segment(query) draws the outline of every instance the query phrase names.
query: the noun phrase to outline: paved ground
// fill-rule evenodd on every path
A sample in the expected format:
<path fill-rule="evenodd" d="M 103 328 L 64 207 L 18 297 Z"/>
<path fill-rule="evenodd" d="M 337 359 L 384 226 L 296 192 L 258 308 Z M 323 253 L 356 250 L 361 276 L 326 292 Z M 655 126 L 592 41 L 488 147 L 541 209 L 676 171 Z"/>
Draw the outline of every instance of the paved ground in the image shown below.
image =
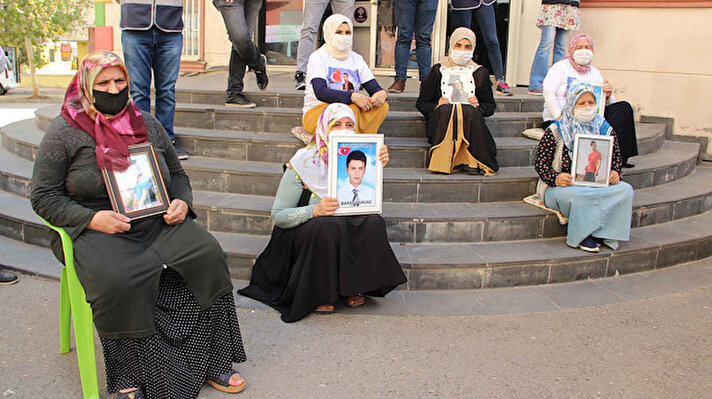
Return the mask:
<path fill-rule="evenodd" d="M 655 298 L 550 312 L 475 316 L 399 316 L 337 313 L 328 315 L 312 315 L 297 323 L 283 324 L 275 311 L 240 307 L 238 312 L 249 360 L 237 368 L 248 381 L 248 389 L 239 397 L 248 398 L 423 398 L 704 398 L 712 396 L 712 339 L 709 332 L 712 327 L 712 283 Z M 4 349 L 0 362 L 0 392 L 5 398 L 78 398 L 79 380 L 74 352 L 60 356 L 58 349 L 58 281 L 23 275 L 19 284 L 0 288 L 0 298 L 4 311 L 0 313 L 0 340 Z M 702 262 L 669 269 L 687 274 L 689 282 L 712 270 L 712 262 Z M 636 281 L 625 276 L 612 279 L 634 291 L 638 289 Z M 226 397 L 206 386 L 199 398 Z M 100 386 L 104 386 L 103 363 L 99 354 Z M 447 298 L 441 298 L 441 306 L 447 307 Z M 655 284 L 645 288 L 656 293 Z M 455 299 L 452 308 L 463 306 Z M 648 273 L 652 276 L 668 270 Z M 663 286 L 676 286 L 673 281 Z"/>

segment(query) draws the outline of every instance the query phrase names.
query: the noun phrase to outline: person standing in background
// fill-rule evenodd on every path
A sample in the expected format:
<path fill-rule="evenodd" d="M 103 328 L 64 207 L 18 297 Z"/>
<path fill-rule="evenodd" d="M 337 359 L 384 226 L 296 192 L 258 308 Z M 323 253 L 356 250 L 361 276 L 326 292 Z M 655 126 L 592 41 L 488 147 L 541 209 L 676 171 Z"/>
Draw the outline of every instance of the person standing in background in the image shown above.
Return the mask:
<path fill-rule="evenodd" d="M 322 19 L 328 5 L 330 4 L 334 14 L 341 14 L 346 16 L 353 21 L 352 15 L 355 2 L 354 0 L 304 0 L 304 6 L 302 24 L 299 42 L 297 52 L 297 69 L 294 77 L 296 90 L 305 90 L 306 86 L 306 75 L 307 65 L 310 55 L 315 51 L 315 39 Z"/>
<path fill-rule="evenodd" d="M 431 69 L 431 37 L 438 4 L 438 0 L 393 0 L 397 27 L 398 31 L 395 52 L 395 68 L 396 74 L 394 83 L 389 87 L 388 92 L 395 93 L 402 93 L 405 88 L 405 82 L 410 54 L 411 43 L 415 32 L 416 48 L 416 55 L 419 73 L 419 80 L 423 82 Z"/>
<path fill-rule="evenodd" d="M 171 0 L 116 0 L 121 6 L 120 26 L 122 30 L 121 39 L 125 64 L 131 81 L 131 97 L 138 108 L 142 111 L 150 113 L 151 109 L 150 94 L 152 75 L 155 79 L 155 117 L 161 122 L 175 147 L 175 135 L 173 126 L 175 110 L 175 86 L 179 72 L 183 38 L 182 3 Z M 184 151 L 175 148 L 180 160 L 189 159 Z"/>
<path fill-rule="evenodd" d="M 501 50 L 497 34 L 494 6 L 495 0 L 452 0 L 453 28 L 464 27 L 470 29 L 473 15 L 476 17 L 478 26 L 483 36 L 484 42 L 487 50 L 488 58 L 497 82 L 495 93 L 511 97 L 512 93 L 504 77 L 504 70 Z"/>
<path fill-rule="evenodd" d="M 535 54 L 530 74 L 528 93 L 534 95 L 543 95 L 542 83 L 547 73 L 549 65 L 549 56 L 553 43 L 553 64 L 565 57 L 568 31 L 573 30 L 579 30 L 579 0 L 543 0 L 537 21 L 537 25 L 541 30 L 541 39 Z"/>
<path fill-rule="evenodd" d="M 229 63 L 227 88 L 225 105 L 240 108 L 254 108 L 256 104 L 246 99 L 242 92 L 244 87 L 244 77 L 247 65 L 255 74 L 259 90 L 265 90 L 269 82 L 266 67 L 267 60 L 265 56 L 260 54 L 259 50 L 252 40 L 259 12 L 262 6 L 262 0 L 213 0 L 213 4 L 222 15 L 227 31 L 228 36 L 232 44 Z"/>

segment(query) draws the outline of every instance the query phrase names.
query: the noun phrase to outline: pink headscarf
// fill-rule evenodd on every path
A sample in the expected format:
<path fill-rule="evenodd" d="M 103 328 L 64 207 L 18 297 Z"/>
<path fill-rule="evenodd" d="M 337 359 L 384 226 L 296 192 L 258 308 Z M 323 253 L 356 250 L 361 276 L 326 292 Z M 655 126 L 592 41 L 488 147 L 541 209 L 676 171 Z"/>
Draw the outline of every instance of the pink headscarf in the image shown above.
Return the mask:
<path fill-rule="evenodd" d="M 69 85 L 61 110 L 61 114 L 70 126 L 85 132 L 95 140 L 96 144 L 95 150 L 98 168 L 121 171 L 126 170 L 130 164 L 128 146 L 146 142 L 148 137 L 148 133 L 140 110 L 129 100 L 126 107 L 115 116 L 106 116 L 97 110 L 92 102 L 94 81 L 103 68 L 116 66 L 123 70 L 128 83 L 128 73 L 121 59 L 114 53 L 101 50 L 97 50 L 89 54 L 82 62 L 77 73 Z"/>
<path fill-rule="evenodd" d="M 591 63 L 587 65 L 581 65 L 575 62 L 573 58 L 573 52 L 575 51 L 576 47 L 581 39 L 586 39 L 589 43 L 591 47 L 591 51 L 593 52 L 593 42 L 590 36 L 584 33 L 580 33 L 573 36 L 569 43 L 568 48 L 568 54 L 567 58 L 572 66 L 577 72 L 582 73 L 586 73 L 590 71 Z"/>

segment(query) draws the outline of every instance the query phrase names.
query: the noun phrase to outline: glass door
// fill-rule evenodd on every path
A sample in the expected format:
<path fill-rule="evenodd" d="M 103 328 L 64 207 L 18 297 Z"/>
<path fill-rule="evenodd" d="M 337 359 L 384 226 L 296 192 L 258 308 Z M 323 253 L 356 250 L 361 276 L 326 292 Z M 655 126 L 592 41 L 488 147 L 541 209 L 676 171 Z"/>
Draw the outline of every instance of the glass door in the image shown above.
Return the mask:
<path fill-rule="evenodd" d="M 183 35 L 183 44 L 181 60 L 186 61 L 199 61 L 201 58 L 201 31 L 202 11 L 205 0 L 184 0 L 183 15 L 184 26 Z"/>
<path fill-rule="evenodd" d="M 303 0 L 266 0 L 264 8 L 264 41 L 261 45 L 270 65 L 296 65 L 297 50 L 302 22 Z"/>

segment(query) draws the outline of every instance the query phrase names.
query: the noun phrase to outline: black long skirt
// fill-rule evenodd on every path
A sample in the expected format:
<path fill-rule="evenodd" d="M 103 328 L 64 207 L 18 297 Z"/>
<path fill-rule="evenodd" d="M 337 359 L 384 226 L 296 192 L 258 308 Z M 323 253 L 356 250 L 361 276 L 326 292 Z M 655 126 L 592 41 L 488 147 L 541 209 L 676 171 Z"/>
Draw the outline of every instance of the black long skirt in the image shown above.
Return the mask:
<path fill-rule="evenodd" d="M 499 167 L 496 159 L 497 151 L 495 142 L 486 124 L 483 116 L 475 107 L 469 106 L 462 106 L 463 116 L 463 121 L 455 120 L 455 123 L 463 123 L 463 136 L 469 143 L 468 150 L 473 157 L 496 172 Z M 426 127 L 426 132 L 430 145 L 434 146 L 440 143 L 444 139 L 452 113 L 452 109 L 453 105 L 447 104 L 438 107 L 428 116 Z M 455 125 L 454 132 L 457 132 L 457 125 Z M 458 139 L 453 136 L 453 140 Z"/>
<path fill-rule="evenodd" d="M 284 322 L 295 322 L 310 314 L 319 305 L 334 304 L 341 298 L 359 294 L 382 297 L 399 285 L 406 282 L 406 278 L 388 242 L 384 221 L 379 215 L 362 215 L 358 216 L 338 216 L 314 218 L 299 226 L 291 229 L 274 228 L 270 242 L 257 260 L 253 268 L 250 285 L 237 293 L 262 302 L 279 311 Z"/>
<path fill-rule="evenodd" d="M 192 293 L 179 274 L 171 269 L 166 269 L 161 274 L 155 314 L 157 333 L 145 338 L 101 338 L 106 368 L 108 392 L 131 388 L 140 388 L 148 399 L 187 399 L 196 398 L 206 380 L 231 371 L 233 362 L 240 363 L 246 360 L 243 344 L 236 314 L 233 294 L 229 293 L 218 299 L 208 309 L 201 309 Z"/>
<path fill-rule="evenodd" d="M 606 106 L 604 112 L 604 116 L 615 132 L 617 136 L 620 148 L 621 155 L 623 163 L 627 163 L 628 158 L 638 155 L 637 141 L 635 124 L 633 110 L 632 106 L 626 101 L 620 101 Z"/>

